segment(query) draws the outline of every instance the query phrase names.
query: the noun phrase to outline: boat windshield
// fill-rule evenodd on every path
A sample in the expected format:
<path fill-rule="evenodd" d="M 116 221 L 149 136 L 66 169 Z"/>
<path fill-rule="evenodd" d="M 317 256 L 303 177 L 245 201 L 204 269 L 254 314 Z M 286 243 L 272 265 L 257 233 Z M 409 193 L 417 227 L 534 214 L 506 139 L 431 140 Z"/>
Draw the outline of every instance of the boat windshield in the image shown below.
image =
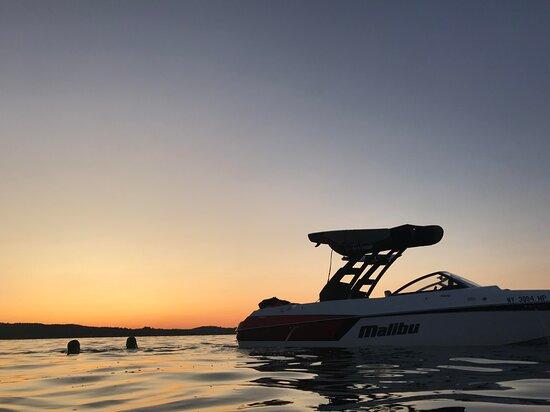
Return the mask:
<path fill-rule="evenodd" d="M 476 287 L 480 286 L 476 284 L 460 277 L 447 272 L 435 272 L 417 278 L 401 287 L 390 295 L 397 295 L 415 293 L 429 292 Z"/>

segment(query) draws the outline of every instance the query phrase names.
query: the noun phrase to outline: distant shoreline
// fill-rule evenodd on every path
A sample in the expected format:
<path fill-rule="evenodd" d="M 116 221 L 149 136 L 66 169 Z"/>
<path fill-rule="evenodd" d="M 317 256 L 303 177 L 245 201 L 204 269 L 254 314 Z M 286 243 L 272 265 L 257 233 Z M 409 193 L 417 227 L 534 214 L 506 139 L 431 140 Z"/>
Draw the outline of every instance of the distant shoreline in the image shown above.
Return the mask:
<path fill-rule="evenodd" d="M 140 328 L 106 327 L 100 327 L 86 326 L 74 324 L 53 324 L 31 323 L 0 323 L 0 340 L 34 339 L 79 338 L 114 337 L 143 336 L 185 336 L 208 335 L 226 335 L 235 334 L 235 328 L 227 328 L 216 326 L 203 326 L 187 329 L 167 329 L 146 327 Z"/>

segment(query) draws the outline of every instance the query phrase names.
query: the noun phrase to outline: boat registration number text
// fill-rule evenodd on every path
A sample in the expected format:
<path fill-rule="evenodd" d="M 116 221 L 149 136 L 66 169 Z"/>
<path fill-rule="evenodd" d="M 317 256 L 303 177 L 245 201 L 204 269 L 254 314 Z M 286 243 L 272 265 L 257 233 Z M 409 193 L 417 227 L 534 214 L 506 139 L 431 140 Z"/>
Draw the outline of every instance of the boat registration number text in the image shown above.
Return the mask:
<path fill-rule="evenodd" d="M 544 295 L 522 295 L 524 296 L 510 297 L 507 298 L 507 302 L 510 304 L 520 303 L 521 304 L 546 302 L 548 296 Z"/>

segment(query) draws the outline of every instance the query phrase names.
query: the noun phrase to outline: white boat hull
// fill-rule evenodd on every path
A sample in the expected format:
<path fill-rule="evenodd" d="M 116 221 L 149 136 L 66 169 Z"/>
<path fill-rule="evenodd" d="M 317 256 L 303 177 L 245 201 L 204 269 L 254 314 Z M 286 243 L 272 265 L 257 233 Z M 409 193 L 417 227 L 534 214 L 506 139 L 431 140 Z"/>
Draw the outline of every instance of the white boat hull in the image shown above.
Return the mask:
<path fill-rule="evenodd" d="M 529 342 L 545 342 L 550 335 L 550 291 L 509 291 L 493 286 L 468 289 L 423 293 L 372 299 L 357 299 L 322 302 L 300 305 L 287 305 L 254 311 L 238 328 L 237 335 L 240 347 L 349 347 L 394 346 L 502 345 Z"/>

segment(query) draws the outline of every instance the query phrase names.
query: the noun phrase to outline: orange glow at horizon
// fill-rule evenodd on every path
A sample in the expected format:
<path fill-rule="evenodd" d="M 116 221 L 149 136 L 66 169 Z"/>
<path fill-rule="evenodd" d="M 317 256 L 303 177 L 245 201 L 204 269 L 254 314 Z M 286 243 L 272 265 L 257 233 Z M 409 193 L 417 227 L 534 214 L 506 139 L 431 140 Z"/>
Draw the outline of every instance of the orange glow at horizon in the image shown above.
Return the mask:
<path fill-rule="evenodd" d="M 202 243 L 197 237 L 189 249 L 163 249 L 150 245 L 148 249 L 130 243 L 102 242 L 83 244 L 52 242 L 39 248 L 15 246 L 3 250 L 2 269 L 17 275 L 9 278 L 3 289 L 11 291 L 0 302 L 1 322 L 74 323 L 95 326 L 186 328 L 207 325 L 233 327 L 257 306 L 260 299 L 275 296 L 297 302 L 314 302 L 326 278 L 328 250 L 314 249 L 304 237 L 299 236 L 286 242 L 282 236 L 274 233 L 269 247 L 251 250 L 252 244 L 245 246 L 228 243 L 226 247 L 211 257 L 207 237 Z M 385 289 L 394 289 L 416 275 L 439 269 L 454 270 L 444 262 L 459 263 L 473 273 L 454 272 L 469 275 L 477 282 L 520 288 L 544 286 L 545 280 L 526 259 L 524 269 L 531 267 L 530 282 L 514 276 L 514 270 L 502 264 L 464 264 L 458 255 L 445 251 L 445 240 L 440 245 L 407 251 L 388 273 L 377 288 L 375 295 L 380 297 Z M 341 262 L 336 254 L 333 264 L 333 272 Z M 481 255 L 470 254 L 471 261 L 481 260 Z M 253 240 L 242 235 L 243 244 Z M 31 259 L 22 259 L 26 256 L 35 256 Z"/>

